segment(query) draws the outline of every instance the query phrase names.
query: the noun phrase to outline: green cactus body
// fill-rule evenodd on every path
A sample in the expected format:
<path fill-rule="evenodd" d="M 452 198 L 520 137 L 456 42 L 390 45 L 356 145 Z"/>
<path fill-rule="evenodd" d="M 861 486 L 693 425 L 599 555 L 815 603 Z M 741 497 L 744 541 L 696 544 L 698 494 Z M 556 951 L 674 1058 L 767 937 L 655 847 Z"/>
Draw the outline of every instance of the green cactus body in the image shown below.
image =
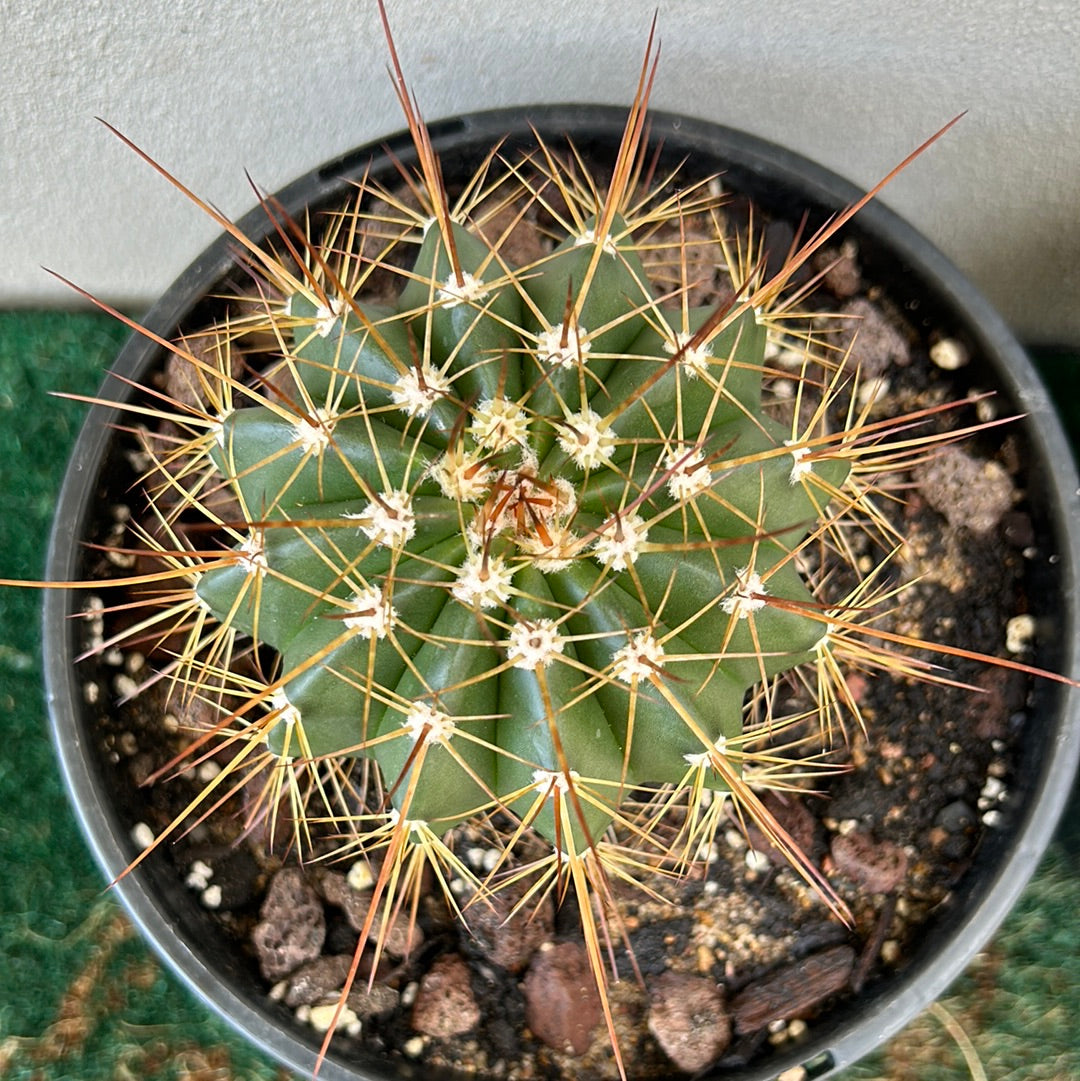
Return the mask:
<path fill-rule="evenodd" d="M 222 565 L 202 571 L 196 593 L 212 614 L 278 651 L 282 666 L 267 743 L 279 755 L 368 755 L 377 761 L 398 810 L 440 832 L 489 805 L 508 806 L 556 844 L 581 850 L 606 830 L 629 786 L 676 782 L 740 738 L 746 690 L 810 657 L 826 629 L 791 555 L 820 517 L 824 497 L 807 482 L 815 474 L 824 492 L 844 482 L 848 465 L 839 457 L 793 452 L 780 425 L 761 412 L 766 331 L 749 309 L 700 343 L 692 337 L 711 313 L 658 305 L 627 224 L 617 218 L 608 240 L 573 236 L 532 267 L 509 269 L 478 235 L 454 224 L 455 272 L 443 233 L 428 227 L 395 308 L 349 298 L 326 304 L 298 292 L 284 308 L 293 333 L 289 386 L 223 418 L 213 459 L 255 525 Z M 574 806 L 570 836 L 553 808 L 559 796 Z M 722 773 L 706 768 L 706 786 L 726 788 Z"/>

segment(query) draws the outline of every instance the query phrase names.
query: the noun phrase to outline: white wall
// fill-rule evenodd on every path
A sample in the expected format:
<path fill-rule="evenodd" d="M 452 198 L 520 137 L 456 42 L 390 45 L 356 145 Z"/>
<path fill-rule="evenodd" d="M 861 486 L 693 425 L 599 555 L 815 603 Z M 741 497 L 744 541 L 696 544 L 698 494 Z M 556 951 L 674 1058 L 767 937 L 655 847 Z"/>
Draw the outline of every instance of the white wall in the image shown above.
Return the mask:
<path fill-rule="evenodd" d="M 653 105 L 727 123 L 792 147 L 868 186 L 951 116 L 967 108 L 969 116 L 889 190 L 885 200 L 928 234 L 977 281 L 1021 334 L 1034 341 L 1080 340 L 1080 9 L 1072 0 L 681 0 L 387 0 L 405 71 L 429 119 L 464 110 L 535 101 L 586 100 L 624 104 L 631 98 L 653 8 L 660 5 L 661 66 Z M 402 127 L 388 78 L 375 0 L 237 3 L 233 0 L 0 0 L 3 75 L 0 87 L 0 305 L 73 304 L 72 295 L 39 268 L 46 264 L 110 301 L 143 306 L 168 285 L 216 230 L 92 118 L 104 116 L 224 212 L 236 216 L 254 203 L 244 169 L 269 190 L 348 148 Z"/>

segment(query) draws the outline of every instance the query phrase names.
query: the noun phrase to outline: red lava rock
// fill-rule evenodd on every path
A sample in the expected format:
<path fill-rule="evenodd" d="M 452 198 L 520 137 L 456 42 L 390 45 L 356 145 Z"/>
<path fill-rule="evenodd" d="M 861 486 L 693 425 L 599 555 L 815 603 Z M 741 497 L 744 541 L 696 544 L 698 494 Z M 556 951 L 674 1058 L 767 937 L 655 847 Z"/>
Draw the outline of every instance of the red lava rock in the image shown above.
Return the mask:
<path fill-rule="evenodd" d="M 837 297 L 843 299 L 849 298 L 860 292 L 864 284 L 857 256 L 857 248 L 853 242 L 845 242 L 841 249 L 831 248 L 824 249 L 815 256 L 813 262 L 815 269 L 823 274 L 824 285 Z"/>
<path fill-rule="evenodd" d="M 703 977 L 683 973 L 665 972 L 653 983 L 648 1018 L 648 1028 L 665 1054 L 678 1069 L 687 1073 L 698 1073 L 717 1060 L 730 1044 L 732 1028 L 721 991 L 713 981 Z"/>
<path fill-rule="evenodd" d="M 790 793 L 765 792 L 762 797 L 764 805 L 795 843 L 799 850 L 809 855 L 813 852 L 815 833 L 815 819 L 802 800 Z M 752 848 L 765 854 L 773 864 L 783 866 L 790 863 L 789 859 L 766 839 L 762 831 L 755 825 L 749 824 L 747 830 L 748 839 Z"/>
<path fill-rule="evenodd" d="M 370 909 L 370 893 L 353 889 L 343 874 L 336 872 L 325 872 L 319 880 L 319 889 L 326 902 L 343 911 L 351 927 L 358 932 L 362 931 Z M 422 944 L 423 932 L 405 916 L 394 922 L 382 939 L 382 948 L 387 955 L 398 958 L 410 956 Z M 376 915 L 370 931 L 370 942 L 374 945 L 382 933 L 382 915 Z"/>
<path fill-rule="evenodd" d="M 331 999 L 342 991 L 352 960 L 347 954 L 320 957 L 299 967 L 291 974 L 284 1001 L 291 1009 L 303 1005 L 316 1005 Z"/>
<path fill-rule="evenodd" d="M 808 1016 L 821 1003 L 847 986 L 855 961 L 855 951 L 847 946 L 837 946 L 809 956 L 802 960 L 785 966 L 744 988 L 731 1003 L 735 1032 L 740 1035 L 754 1034 L 775 1021 L 785 1021 Z"/>
<path fill-rule="evenodd" d="M 959 447 L 951 446 L 941 449 L 913 472 L 914 480 L 926 501 L 955 527 L 963 526 L 980 535 L 986 534 L 997 528 L 1003 518 L 1011 509 L 1015 496 L 1013 483 L 1005 468 L 995 461 L 976 459 Z"/>
<path fill-rule="evenodd" d="M 312 961 L 320 956 L 326 932 L 325 916 L 317 895 L 298 867 L 286 867 L 279 871 L 272 880 L 260 912 L 261 919 L 253 931 L 252 938 L 263 976 L 269 981 L 275 981 L 289 974 L 306 962 Z"/>
<path fill-rule="evenodd" d="M 873 893 L 889 893 L 895 891 L 903 881 L 908 869 L 908 860 L 905 851 L 890 841 L 876 840 L 866 833 L 856 831 L 851 833 L 838 835 L 833 838 L 830 850 L 836 869 Z"/>
<path fill-rule="evenodd" d="M 303 1005 L 311 1006 L 338 1002 L 354 958 L 349 954 L 324 955 L 301 966 L 290 975 L 284 1001 L 291 1009 Z M 366 974 L 358 971 L 347 998 L 347 1005 L 360 1019 L 388 1013 L 396 1009 L 400 1002 L 400 992 L 386 984 L 377 982 L 369 988 Z"/>
<path fill-rule="evenodd" d="M 421 981 L 412 1010 L 412 1026 L 417 1032 L 437 1038 L 445 1038 L 464 1033 L 475 1027 L 481 1019 L 480 1010 L 472 991 L 468 966 L 457 954 L 440 957 Z"/>
<path fill-rule="evenodd" d="M 526 1003 L 526 1021 L 535 1036 L 550 1047 L 562 1051 L 571 1050 L 574 1054 L 583 1055 L 590 1045 L 592 1031 L 603 1017 L 601 1002 L 584 948 L 575 942 L 543 945 L 535 955 L 524 980 L 523 987 Z"/>
<path fill-rule="evenodd" d="M 512 973 L 518 973 L 524 970 L 537 949 L 551 938 L 554 925 L 554 903 L 549 896 L 538 902 L 532 902 L 510 919 L 510 914 L 528 887 L 525 882 L 501 890 L 485 900 L 479 899 L 467 909 L 465 916 L 466 923 L 476 943 L 490 961 Z"/>
<path fill-rule="evenodd" d="M 881 308 L 865 298 L 859 296 L 843 306 L 840 313 L 845 317 L 840 323 L 837 346 L 843 351 L 849 350 L 846 363 L 849 370 L 860 369 L 863 378 L 871 378 L 883 375 L 891 365 L 906 366 L 912 361 L 908 342 Z"/>
<path fill-rule="evenodd" d="M 386 984 L 374 983 L 369 990 L 366 980 L 360 980 L 359 986 L 355 985 L 348 995 L 347 1004 L 360 1019 L 387 1014 L 396 1009 L 400 1002 L 400 992 Z"/>

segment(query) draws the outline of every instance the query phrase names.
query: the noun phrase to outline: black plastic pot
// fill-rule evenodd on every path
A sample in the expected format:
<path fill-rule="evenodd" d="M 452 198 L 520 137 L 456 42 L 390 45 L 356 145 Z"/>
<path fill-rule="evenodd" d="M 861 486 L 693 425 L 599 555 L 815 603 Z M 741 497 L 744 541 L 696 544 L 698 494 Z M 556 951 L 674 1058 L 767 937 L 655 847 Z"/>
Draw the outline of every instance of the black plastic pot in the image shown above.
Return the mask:
<path fill-rule="evenodd" d="M 942 993 L 999 925 L 1037 866 L 1067 797 L 1080 753 L 1080 695 L 1044 680 L 1034 686 L 1006 820 L 983 839 L 970 871 L 925 931 L 920 947 L 905 969 L 815 1022 L 806 1041 L 749 1067 L 722 1074 L 729 1081 L 762 1081 L 800 1063 L 814 1079 L 859 1059 L 896 1032 Z M 1080 637 L 1075 606 L 1080 554 L 1077 475 L 1058 418 L 1027 356 L 985 300 L 936 249 L 878 202 L 865 209 L 846 233 L 857 238 L 865 277 L 879 282 L 916 328 L 940 328 L 967 344 L 982 380 L 1027 417 L 1016 426 L 1032 458 L 1026 480 L 1038 549 L 1028 586 L 1039 620 L 1039 666 L 1080 675 Z M 309 1074 L 315 1065 L 318 1039 L 283 1007 L 269 1002 L 251 960 L 225 935 L 182 881 L 164 848 L 114 886 L 124 905 L 165 962 L 206 1004 L 287 1066 Z M 139 817 L 139 794 L 119 791 L 90 738 L 95 710 L 84 702 L 72 614 L 81 608 L 78 594 L 49 592 L 44 611 L 44 632 L 48 695 L 57 750 L 82 828 L 107 878 L 115 880 L 138 853 L 129 832 Z M 725 188 L 744 193 L 769 213 L 796 221 L 808 210 L 812 225 L 859 197 L 857 189 L 811 162 L 755 138 L 692 119 L 653 114 L 652 137 L 672 163 L 688 156 L 697 173 L 723 171 Z M 58 507 L 47 568 L 52 580 L 77 579 L 86 572 L 80 539 L 94 536 L 110 500 L 123 492 L 129 477 L 114 426 L 123 412 L 97 405 L 89 415 L 72 457 Z M 432 138 L 448 176 L 475 165 L 496 139 L 512 132 L 508 150 L 531 143 L 527 121 L 552 142 L 565 133 L 590 154 L 613 156 L 625 118 L 620 109 L 569 106 L 476 114 L 433 125 Z M 349 183 L 366 171 L 391 179 L 395 174 L 391 154 L 408 165 L 415 157 L 404 133 L 324 165 L 279 193 L 280 204 L 291 214 L 336 203 Z M 231 243 L 223 237 L 194 262 L 149 314 L 145 325 L 164 338 L 201 325 L 208 294 L 221 292 L 235 272 Z M 345 1059 L 338 1044 L 321 1070 L 323 1081 L 431 1075 L 407 1064 Z M 137 334 L 121 352 L 113 372 L 125 380 L 146 380 L 163 359 L 162 351 Z M 240 223 L 250 237 L 265 237 L 270 226 L 258 209 Z M 120 379 L 109 378 L 103 394 L 122 402 L 134 393 Z"/>

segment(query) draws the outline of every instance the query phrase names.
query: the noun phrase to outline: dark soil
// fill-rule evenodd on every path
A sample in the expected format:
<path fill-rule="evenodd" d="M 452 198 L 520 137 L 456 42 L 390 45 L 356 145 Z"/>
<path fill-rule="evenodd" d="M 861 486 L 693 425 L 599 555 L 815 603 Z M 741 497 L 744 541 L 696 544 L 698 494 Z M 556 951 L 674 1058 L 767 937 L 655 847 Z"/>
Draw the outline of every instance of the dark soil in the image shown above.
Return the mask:
<path fill-rule="evenodd" d="M 831 754 L 851 769 L 816 782 L 816 792 L 769 797 L 770 806 L 853 912 L 852 927 L 837 922 L 805 883 L 756 836 L 731 819 L 687 880 L 649 880 L 664 902 L 620 884 L 613 956 L 619 978 L 610 995 L 624 1054 L 635 1078 L 741 1065 L 804 1038 L 834 1004 L 885 983 L 915 955 L 929 922 L 964 875 L 979 844 L 1005 815 L 1028 688 L 1025 677 L 961 658 L 943 658 L 937 683 L 852 671 L 847 679 L 871 736 L 851 726 Z M 461 1066 L 496 1078 L 614 1078 L 615 1068 L 570 899 L 558 912 L 546 901 L 531 922 L 477 915 L 473 935 L 461 928 L 433 889 L 419 909 L 415 934 L 390 943 L 369 991 L 365 958 L 337 1041 L 339 1055 L 355 1044 L 430 1065 Z M 902 477 L 883 509 L 909 541 L 892 578 L 915 582 L 880 627 L 1003 657 L 1011 618 L 1026 611 L 1025 566 L 1036 538 L 1024 506 L 1023 450 L 1008 428 L 995 429 Z M 294 865 L 282 837 L 238 836 L 239 808 L 196 825 L 161 851 L 213 919 L 235 937 L 256 981 L 304 1024 L 326 1027 L 364 922 L 370 874 L 350 863 Z M 158 836 L 219 767 L 213 758 L 171 780 L 138 787 L 182 749 L 192 717 L 169 716 L 161 684 L 118 710 L 105 707 L 147 674 L 142 657 L 129 648 L 86 662 L 86 691 L 99 723 L 93 734 L 117 790 L 128 793 L 130 825 Z M 946 371 L 930 360 L 930 348 L 946 331 L 916 331 L 860 274 L 857 251 L 848 246 L 818 260 L 830 269 L 814 300 L 816 307 L 843 306 L 862 317 L 858 349 L 866 372 L 883 380 L 875 419 L 959 399 L 983 388 L 969 382 L 969 367 Z M 961 428 L 1001 408 L 992 399 L 943 415 L 936 423 Z M 483 839 L 463 832 L 457 848 L 483 868 Z M 772 386 L 778 412 L 788 407 L 780 361 Z M 862 536 L 860 558 L 878 561 L 885 548 Z M 115 589 L 101 593 L 107 607 L 123 596 Z M 804 691 L 792 680 L 789 697 L 796 703 Z M 127 516 L 114 508 L 117 536 Z M 109 617 L 103 627 L 112 634 L 120 617 Z M 102 559 L 105 574 L 120 570 Z"/>

